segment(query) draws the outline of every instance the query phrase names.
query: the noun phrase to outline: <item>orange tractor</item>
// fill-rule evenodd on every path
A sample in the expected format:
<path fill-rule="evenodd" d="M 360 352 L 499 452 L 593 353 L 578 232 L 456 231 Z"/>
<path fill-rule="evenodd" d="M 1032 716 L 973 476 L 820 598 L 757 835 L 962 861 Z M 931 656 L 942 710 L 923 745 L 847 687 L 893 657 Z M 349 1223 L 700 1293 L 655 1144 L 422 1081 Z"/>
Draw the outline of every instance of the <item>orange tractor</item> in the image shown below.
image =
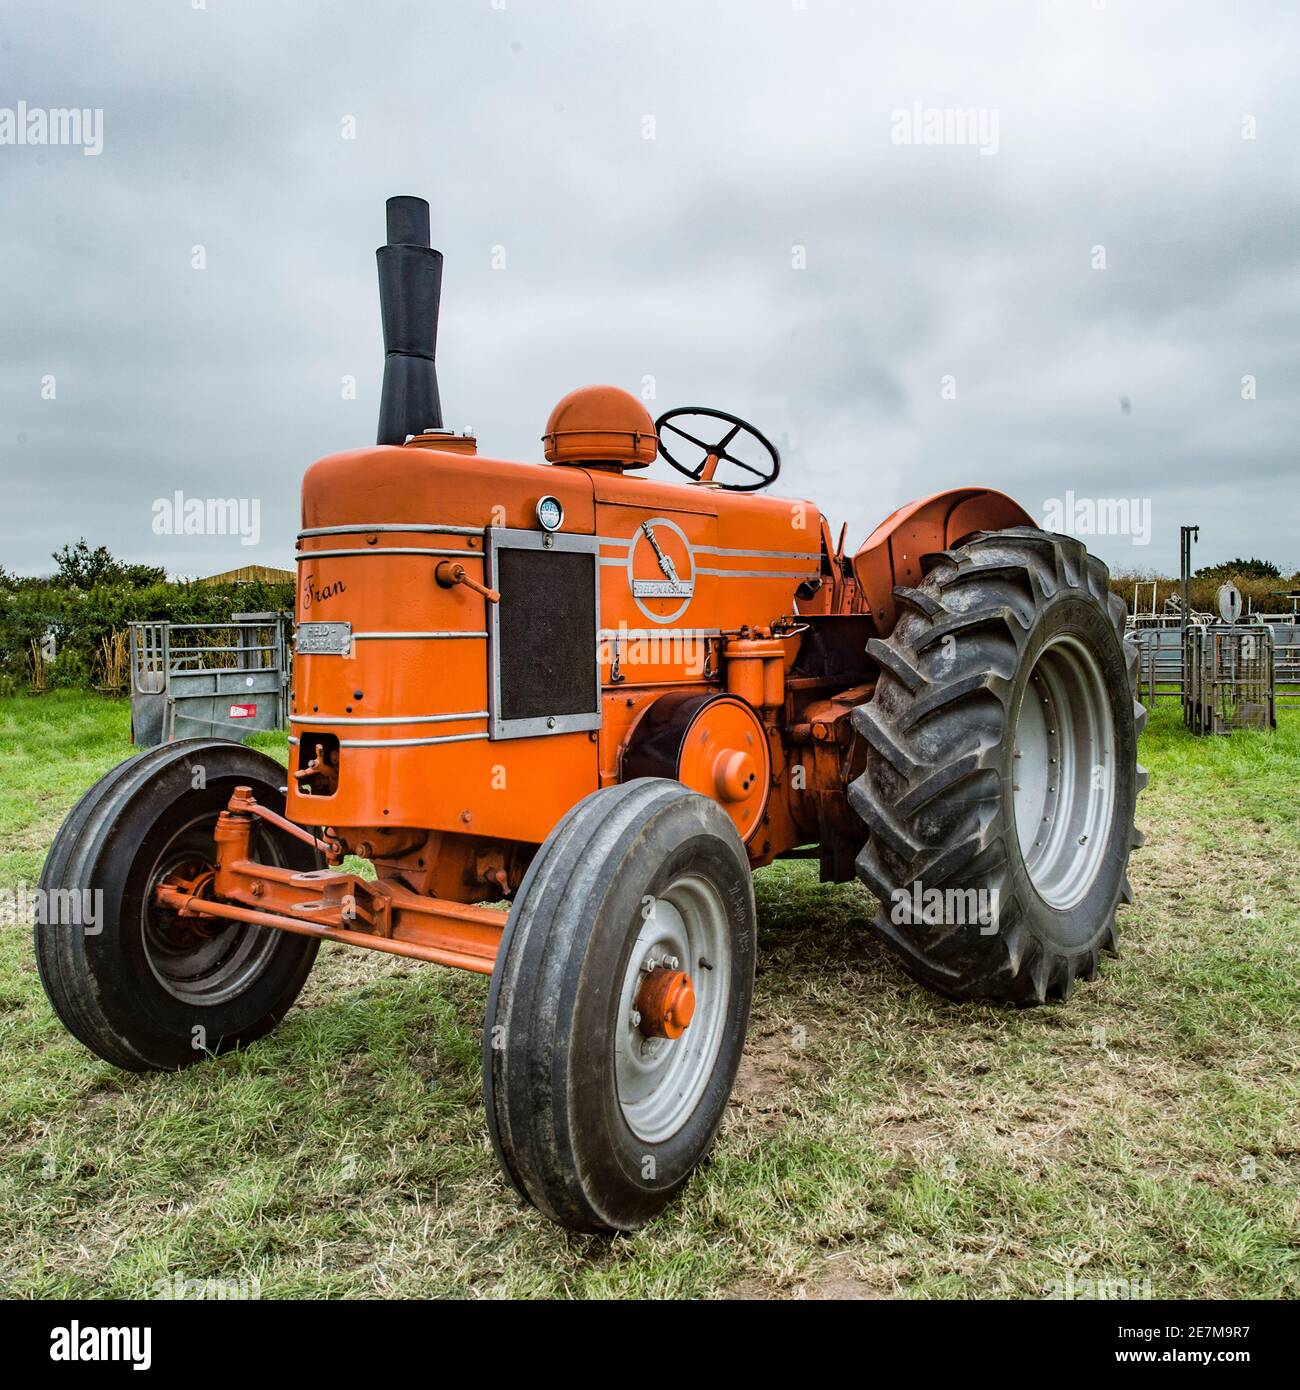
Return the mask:
<path fill-rule="evenodd" d="M 814 504 L 759 494 L 779 476 L 778 450 L 751 425 L 722 411 L 690 407 L 652 420 L 636 398 L 608 385 L 578 389 L 555 406 L 543 436 L 545 463 L 482 457 L 473 438 L 444 430 L 433 362 L 443 257 L 430 248 L 428 204 L 395 197 L 378 255 L 386 358 L 378 445 L 321 459 L 304 478 L 289 769 L 237 743 L 192 738 L 140 753 L 85 793 L 60 830 L 42 874 L 46 903 L 97 890 L 102 909 L 91 932 L 46 913 L 35 933 L 42 982 L 65 1025 L 99 1056 L 130 1070 L 174 1069 L 265 1035 L 291 1007 L 325 939 L 491 975 L 482 1051 L 486 1114 L 501 1167 L 521 1194 L 554 1220 L 581 1231 L 634 1229 L 666 1205 L 707 1152 L 729 1099 L 750 1013 L 757 941 L 752 872 L 782 856 L 818 857 L 824 881 L 861 880 L 880 903 L 875 926 L 912 976 L 951 998 L 1039 1003 L 1094 975 L 1128 890 L 1141 710 L 1131 695 L 1136 662 L 1105 567 L 1070 536 L 1047 534 L 1008 496 L 973 486 L 942 493 L 894 511 L 850 558 Z M 674 485 L 644 476 L 658 453 L 684 478 Z"/>

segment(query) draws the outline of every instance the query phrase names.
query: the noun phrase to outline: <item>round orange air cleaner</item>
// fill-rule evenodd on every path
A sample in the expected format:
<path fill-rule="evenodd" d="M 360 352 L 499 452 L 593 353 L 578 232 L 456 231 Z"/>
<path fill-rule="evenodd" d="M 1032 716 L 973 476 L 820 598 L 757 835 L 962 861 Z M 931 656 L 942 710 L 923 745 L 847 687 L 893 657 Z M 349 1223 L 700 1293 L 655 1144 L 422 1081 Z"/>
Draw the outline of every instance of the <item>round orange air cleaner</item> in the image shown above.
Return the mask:
<path fill-rule="evenodd" d="M 644 405 L 626 390 L 608 385 L 590 385 L 571 391 L 552 409 L 543 438 L 545 458 L 553 464 L 583 464 L 606 465 L 623 468 L 648 466 L 656 457 L 658 442 L 654 424 Z"/>

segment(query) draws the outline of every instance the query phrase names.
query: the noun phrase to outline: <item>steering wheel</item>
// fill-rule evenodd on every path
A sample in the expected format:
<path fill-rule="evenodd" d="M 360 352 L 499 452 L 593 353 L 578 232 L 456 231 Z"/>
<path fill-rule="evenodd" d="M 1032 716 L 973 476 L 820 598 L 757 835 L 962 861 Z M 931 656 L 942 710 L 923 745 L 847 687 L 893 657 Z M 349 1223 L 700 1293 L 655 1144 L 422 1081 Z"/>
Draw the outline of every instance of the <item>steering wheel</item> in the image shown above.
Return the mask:
<path fill-rule="evenodd" d="M 724 411 L 703 407 L 682 407 L 665 412 L 655 423 L 659 453 L 675 469 L 695 482 L 712 484 L 722 489 L 745 492 L 761 489 L 779 477 L 780 459 L 776 447 L 753 426 L 739 417 Z M 731 428 L 722 432 L 716 442 L 708 443 L 700 437 L 701 427 L 692 432 L 670 422 L 681 417 L 705 417 L 726 422 Z M 728 450 L 740 435 L 748 435 L 759 443 L 770 458 L 770 470 L 763 461 L 758 465 L 748 462 Z M 664 438 L 665 430 L 679 436 L 702 452 L 699 461 L 692 465 L 675 456 L 668 448 Z M 715 473 L 723 460 L 755 477 L 755 481 L 730 483 L 716 481 Z"/>

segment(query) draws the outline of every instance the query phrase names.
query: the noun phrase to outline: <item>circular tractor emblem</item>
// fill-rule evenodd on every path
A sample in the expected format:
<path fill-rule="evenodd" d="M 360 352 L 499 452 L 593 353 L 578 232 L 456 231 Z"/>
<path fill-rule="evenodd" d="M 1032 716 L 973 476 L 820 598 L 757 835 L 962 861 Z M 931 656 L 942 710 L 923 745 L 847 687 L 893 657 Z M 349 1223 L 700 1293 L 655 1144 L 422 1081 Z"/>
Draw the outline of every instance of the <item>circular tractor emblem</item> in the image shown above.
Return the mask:
<path fill-rule="evenodd" d="M 693 598 L 695 578 L 694 555 L 689 541 L 678 525 L 664 518 L 652 518 L 643 522 L 634 536 L 628 552 L 628 570 L 631 592 L 640 611 L 649 619 L 658 623 L 672 622 L 683 614 Z"/>

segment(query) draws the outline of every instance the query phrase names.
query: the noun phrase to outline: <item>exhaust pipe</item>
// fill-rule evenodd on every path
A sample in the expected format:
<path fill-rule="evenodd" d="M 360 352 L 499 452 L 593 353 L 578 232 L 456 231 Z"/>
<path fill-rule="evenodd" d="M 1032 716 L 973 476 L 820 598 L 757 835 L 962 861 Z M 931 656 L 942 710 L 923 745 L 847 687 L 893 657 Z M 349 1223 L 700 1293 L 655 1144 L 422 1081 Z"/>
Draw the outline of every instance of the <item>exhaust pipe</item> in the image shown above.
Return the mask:
<path fill-rule="evenodd" d="M 443 428 L 435 361 L 443 256 L 430 245 L 430 209 L 426 199 L 399 195 L 386 200 L 387 244 L 376 249 L 385 358 L 377 443 L 402 445 L 410 435 Z"/>

